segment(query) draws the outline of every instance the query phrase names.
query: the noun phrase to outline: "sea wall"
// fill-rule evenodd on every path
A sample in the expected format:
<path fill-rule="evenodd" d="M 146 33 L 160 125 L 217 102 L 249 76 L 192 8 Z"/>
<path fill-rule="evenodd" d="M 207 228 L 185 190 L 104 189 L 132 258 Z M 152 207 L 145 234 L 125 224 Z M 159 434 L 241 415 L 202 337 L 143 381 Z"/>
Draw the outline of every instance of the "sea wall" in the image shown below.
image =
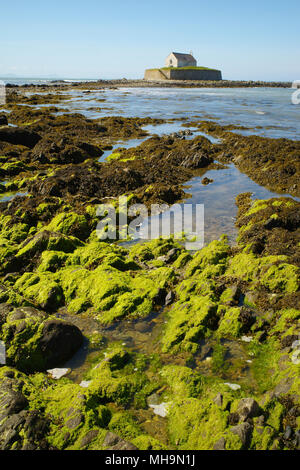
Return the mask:
<path fill-rule="evenodd" d="M 149 69 L 145 71 L 144 80 L 157 80 L 161 81 L 166 80 L 211 80 L 215 81 L 222 80 L 222 75 L 221 71 L 215 70 L 188 69 L 187 69 Z"/>

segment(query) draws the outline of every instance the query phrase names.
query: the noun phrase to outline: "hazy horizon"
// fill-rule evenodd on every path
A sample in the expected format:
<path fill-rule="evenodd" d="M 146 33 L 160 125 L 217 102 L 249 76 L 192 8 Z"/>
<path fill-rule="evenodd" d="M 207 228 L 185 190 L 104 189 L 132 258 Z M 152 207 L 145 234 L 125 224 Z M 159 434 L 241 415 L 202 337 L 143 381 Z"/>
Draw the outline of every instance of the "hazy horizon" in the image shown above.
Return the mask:
<path fill-rule="evenodd" d="M 300 5 L 296 0 L 292 0 L 287 6 L 281 2 L 266 0 L 262 3 L 255 0 L 250 4 L 243 4 L 235 0 L 224 3 L 218 0 L 210 4 L 203 1 L 191 0 L 186 8 L 177 0 L 154 1 L 150 4 L 133 0 L 124 1 L 116 0 L 112 5 L 102 1 L 86 0 L 84 6 L 77 0 L 60 2 L 53 0 L 50 4 L 33 0 L 25 2 L 17 0 L 10 6 L 7 2 L 1 6 L 1 17 L 10 19 L 2 24 L 0 35 L 1 58 L 0 63 L 0 77 L 93 79 L 142 78 L 145 69 L 163 66 L 165 58 L 171 51 L 188 52 L 192 50 L 199 65 L 220 69 L 224 79 L 236 80 L 292 81 L 300 78 L 298 55 L 298 20 Z"/>

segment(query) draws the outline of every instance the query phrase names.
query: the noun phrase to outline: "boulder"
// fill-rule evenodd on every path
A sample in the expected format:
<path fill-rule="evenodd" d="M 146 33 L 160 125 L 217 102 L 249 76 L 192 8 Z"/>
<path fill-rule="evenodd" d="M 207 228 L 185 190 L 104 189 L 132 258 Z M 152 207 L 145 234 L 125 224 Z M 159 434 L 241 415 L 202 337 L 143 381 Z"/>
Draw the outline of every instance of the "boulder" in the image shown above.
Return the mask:
<path fill-rule="evenodd" d="M 0 141 L 4 141 L 16 145 L 22 145 L 27 147 L 32 148 L 38 143 L 41 138 L 41 136 L 35 132 L 20 128 L 16 127 L 6 127 L 0 129 Z"/>
<path fill-rule="evenodd" d="M 108 432 L 104 440 L 103 445 L 106 450 L 138 450 L 138 448 L 131 443 L 123 439 L 114 433 L 112 432 Z"/>

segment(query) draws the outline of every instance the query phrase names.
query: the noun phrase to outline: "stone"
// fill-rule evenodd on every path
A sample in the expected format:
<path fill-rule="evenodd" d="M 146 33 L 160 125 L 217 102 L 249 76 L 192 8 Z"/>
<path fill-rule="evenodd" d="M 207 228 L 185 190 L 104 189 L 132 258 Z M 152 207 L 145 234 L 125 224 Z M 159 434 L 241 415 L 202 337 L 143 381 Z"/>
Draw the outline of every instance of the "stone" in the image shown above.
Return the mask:
<path fill-rule="evenodd" d="M 1 129 L 0 130 L 0 141 L 4 141 L 16 145 L 22 145 L 26 147 L 32 148 L 38 143 L 41 138 L 40 134 L 17 127 L 6 127 Z"/>
<path fill-rule="evenodd" d="M 51 368 L 64 362 L 71 358 L 75 352 L 79 349 L 83 341 L 83 337 L 81 332 L 78 327 L 70 323 L 64 322 L 57 320 L 50 320 L 45 323 L 42 332 L 42 334 L 39 345 L 42 352 L 45 358 L 46 368 Z"/>
<path fill-rule="evenodd" d="M 156 404 L 158 405 L 152 404 L 148 406 L 153 409 L 154 414 L 155 414 L 162 417 L 166 417 L 168 413 L 168 408 L 170 404 L 169 402 L 162 402 L 164 403 Z"/>
<path fill-rule="evenodd" d="M 131 443 L 123 439 L 114 433 L 112 432 L 108 432 L 105 437 L 103 444 L 103 447 L 107 450 L 138 450 L 138 448 Z"/>
<path fill-rule="evenodd" d="M 82 448 L 90 444 L 91 441 L 96 438 L 99 433 L 99 430 L 95 429 L 94 430 L 90 430 L 82 439 L 80 445 L 81 449 Z"/>
<path fill-rule="evenodd" d="M 230 431 L 234 434 L 238 435 L 238 436 L 245 447 L 249 441 L 252 433 L 253 427 L 247 422 L 243 422 L 231 428 Z"/>
<path fill-rule="evenodd" d="M 284 436 L 283 434 L 284 439 L 286 439 L 287 440 L 291 438 L 292 434 L 292 429 L 288 424 L 285 429 Z"/>
<path fill-rule="evenodd" d="M 213 450 L 225 450 L 225 448 L 226 442 L 224 437 L 222 437 L 217 441 L 216 442 L 213 447 Z"/>
<path fill-rule="evenodd" d="M 79 413 L 67 421 L 66 424 L 67 427 L 72 430 L 77 428 L 84 420 L 84 416 L 80 413 Z"/>
<path fill-rule="evenodd" d="M 3 126 L 8 124 L 8 122 L 7 117 L 5 113 L 1 113 L 0 116 L 0 126 Z"/>
<path fill-rule="evenodd" d="M 68 368 L 55 368 L 53 369 L 48 369 L 47 372 L 53 379 L 57 380 L 66 375 L 72 370 Z"/>
<path fill-rule="evenodd" d="M 239 403 L 236 411 L 239 415 L 241 420 L 245 421 L 246 419 L 256 417 L 260 415 L 261 411 L 259 406 L 257 402 L 252 398 L 242 398 Z"/>
<path fill-rule="evenodd" d="M 217 405 L 217 406 L 221 407 L 223 403 L 223 397 L 221 393 L 218 393 L 214 399 L 213 400 Z"/>
<path fill-rule="evenodd" d="M 167 306 L 173 303 L 174 299 L 175 299 L 175 295 L 174 292 L 170 291 L 169 291 L 165 299 L 165 306 Z"/>
<path fill-rule="evenodd" d="M 237 384 L 229 383 L 224 383 L 224 385 L 226 385 L 233 390 L 236 391 L 242 388 L 241 387 L 241 386 Z"/>

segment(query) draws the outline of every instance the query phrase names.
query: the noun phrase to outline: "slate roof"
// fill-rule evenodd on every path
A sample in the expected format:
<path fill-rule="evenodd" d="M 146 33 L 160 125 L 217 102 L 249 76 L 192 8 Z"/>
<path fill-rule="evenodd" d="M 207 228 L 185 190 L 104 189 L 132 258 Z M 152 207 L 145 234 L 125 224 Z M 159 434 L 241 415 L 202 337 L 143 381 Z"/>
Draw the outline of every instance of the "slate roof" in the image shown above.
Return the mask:
<path fill-rule="evenodd" d="M 171 53 L 178 59 L 188 62 L 192 61 L 196 61 L 196 59 L 190 54 L 186 54 L 174 52 Z"/>

